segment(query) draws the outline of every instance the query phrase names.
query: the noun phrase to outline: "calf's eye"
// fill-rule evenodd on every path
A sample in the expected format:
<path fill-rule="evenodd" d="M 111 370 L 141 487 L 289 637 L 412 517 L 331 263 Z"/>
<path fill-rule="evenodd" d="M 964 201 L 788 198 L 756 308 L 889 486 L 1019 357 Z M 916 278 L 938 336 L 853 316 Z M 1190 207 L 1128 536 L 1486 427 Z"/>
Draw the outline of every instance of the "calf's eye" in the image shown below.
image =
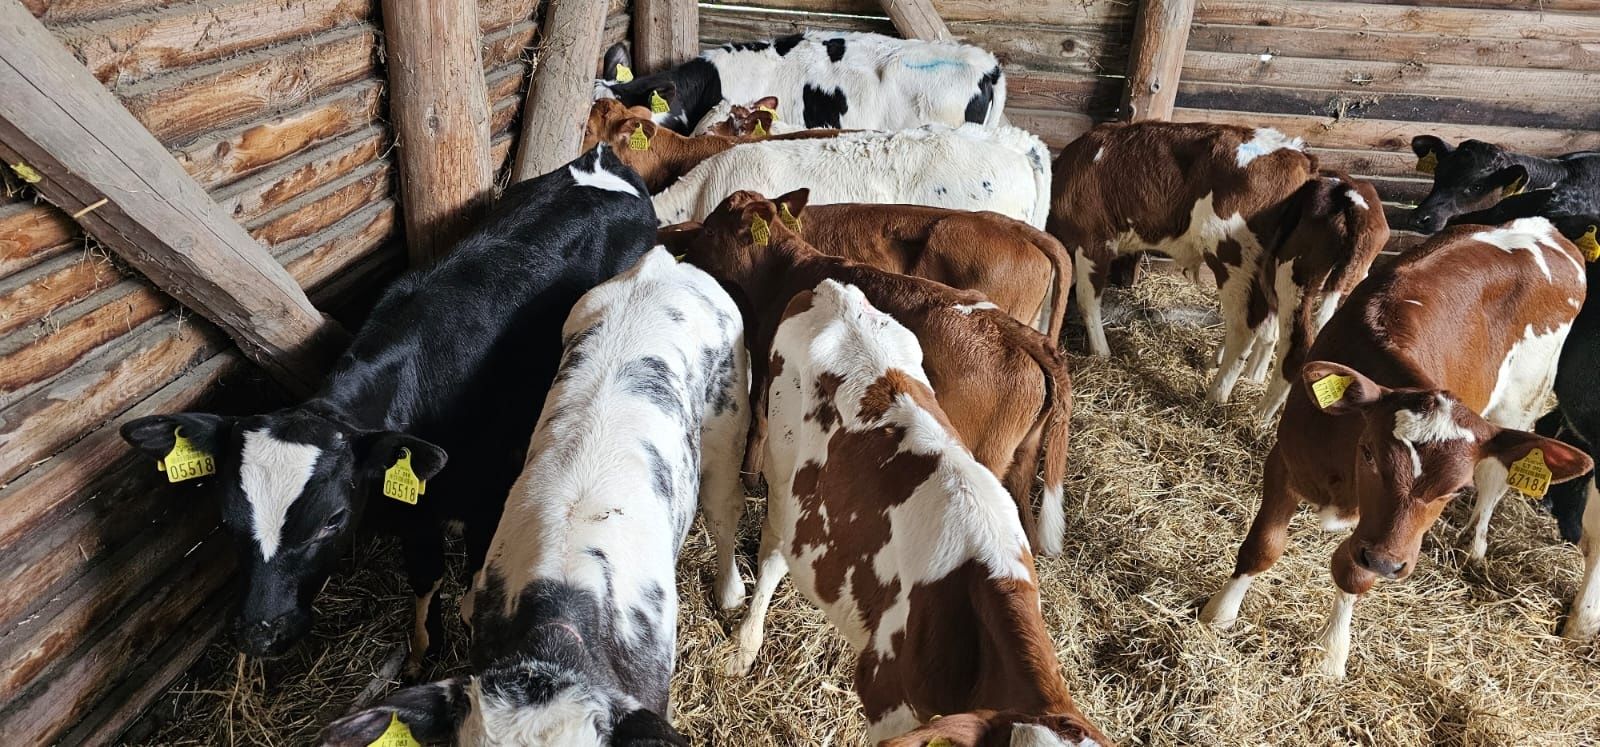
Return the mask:
<path fill-rule="evenodd" d="M 1364 461 L 1370 464 L 1374 464 L 1375 462 L 1374 456 L 1370 446 L 1363 444 L 1361 447 L 1361 453 Z"/>
<path fill-rule="evenodd" d="M 348 517 L 348 510 L 341 509 L 329 516 L 323 527 L 324 531 L 336 530 L 342 527 Z"/>

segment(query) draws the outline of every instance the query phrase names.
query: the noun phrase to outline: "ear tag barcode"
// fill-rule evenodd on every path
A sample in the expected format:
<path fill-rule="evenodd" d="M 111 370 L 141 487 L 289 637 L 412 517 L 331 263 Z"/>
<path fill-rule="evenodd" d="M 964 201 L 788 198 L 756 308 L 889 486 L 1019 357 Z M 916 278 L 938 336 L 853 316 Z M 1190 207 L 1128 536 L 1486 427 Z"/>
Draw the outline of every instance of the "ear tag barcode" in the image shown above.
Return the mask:
<path fill-rule="evenodd" d="M 753 216 L 752 219 L 750 229 L 754 245 L 758 247 L 764 247 L 768 245 L 770 241 L 770 226 L 761 216 Z"/>
<path fill-rule="evenodd" d="M 660 95 L 658 91 L 652 91 L 649 102 L 651 111 L 658 114 L 669 112 L 669 103 Z"/>
<path fill-rule="evenodd" d="M 1542 498 L 1547 492 L 1552 479 L 1552 472 L 1546 464 L 1542 450 L 1534 447 L 1522 458 L 1511 464 L 1508 473 L 1508 481 L 1509 485 L 1530 499 Z"/>
<path fill-rule="evenodd" d="M 1312 390 L 1320 409 L 1325 409 L 1340 400 L 1354 379 L 1348 376 L 1333 374 L 1320 379 L 1312 385 Z"/>
<path fill-rule="evenodd" d="M 421 747 L 420 743 L 415 738 L 408 725 L 398 719 L 398 713 L 391 713 L 391 720 L 386 730 L 374 741 L 369 743 L 367 747 Z"/>
<path fill-rule="evenodd" d="M 384 472 L 383 495 L 414 506 L 421 495 L 425 493 L 425 481 L 419 479 L 411 465 L 411 453 L 409 449 L 401 448 L 402 456 Z"/>

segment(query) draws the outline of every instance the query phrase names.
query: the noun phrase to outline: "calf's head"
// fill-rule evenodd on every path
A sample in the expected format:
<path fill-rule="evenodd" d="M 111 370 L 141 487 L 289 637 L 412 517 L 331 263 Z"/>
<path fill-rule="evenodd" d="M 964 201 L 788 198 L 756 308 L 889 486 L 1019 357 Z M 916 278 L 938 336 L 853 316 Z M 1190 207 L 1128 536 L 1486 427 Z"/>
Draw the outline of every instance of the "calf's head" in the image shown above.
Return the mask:
<path fill-rule="evenodd" d="M 727 118 L 711 127 L 708 132 L 712 134 L 741 138 L 759 137 L 763 134 L 772 134 L 779 100 L 774 96 L 768 96 L 751 103 L 749 106 L 732 105 Z"/>
<path fill-rule="evenodd" d="M 578 669 L 550 661 L 529 659 L 498 665 L 471 677 L 460 677 L 402 689 L 374 706 L 336 720 L 323 731 L 324 747 L 366 747 L 400 723 L 422 744 L 448 743 L 466 747 L 532 747 L 555 744 L 570 747 L 688 747 L 688 742 L 664 718 L 611 687 L 593 683 Z M 579 649 L 568 656 L 587 656 Z"/>
<path fill-rule="evenodd" d="M 776 279 L 764 277 L 764 258 L 777 243 L 798 236 L 788 219 L 801 215 L 809 195 L 809 189 L 799 189 L 772 199 L 752 191 L 737 191 L 727 197 L 701 223 L 694 242 L 687 256 L 688 260 L 717 277 L 731 281 L 747 289 Z"/>
<path fill-rule="evenodd" d="M 214 458 L 215 474 L 201 480 L 219 496 L 223 522 L 239 543 L 247 585 L 234 629 L 241 650 L 255 656 L 275 656 L 283 653 L 308 632 L 313 621 L 312 601 L 325 583 L 362 514 L 368 493 L 398 459 L 407 454 L 412 471 L 423 481 L 435 476 L 447 458 L 438 447 L 400 432 L 361 432 L 300 407 L 263 415 L 240 417 L 195 413 L 150 416 L 130 421 L 121 428 L 122 437 L 150 458 L 161 460 L 172 451 L 178 436 Z"/>
<path fill-rule="evenodd" d="M 903 735 L 882 741 L 878 747 L 1103 747 L 1111 743 L 1080 714 L 1026 715 L 1014 712 L 976 711 L 942 717 Z"/>
<path fill-rule="evenodd" d="M 1526 187 L 1528 176 L 1527 168 L 1513 161 L 1510 151 L 1500 146 L 1476 140 L 1466 140 L 1455 148 L 1436 136 L 1425 135 L 1413 138 L 1412 148 L 1418 159 L 1418 170 L 1433 174 L 1434 182 L 1431 190 L 1412 213 L 1412 227 L 1419 232 L 1432 233 L 1443 228 L 1451 217 L 1491 207 L 1503 197 Z"/>
<path fill-rule="evenodd" d="M 1388 579 L 1404 578 L 1414 570 L 1423 536 L 1452 498 L 1473 483 L 1475 469 L 1480 463 L 1506 471 L 1527 457 L 1550 473 L 1549 482 L 1559 483 L 1585 474 L 1593 465 L 1586 454 L 1559 441 L 1519 430 L 1503 429 L 1483 419 L 1445 390 L 1389 389 L 1348 367 L 1327 361 L 1313 361 L 1302 368 L 1303 381 L 1313 402 L 1330 414 L 1364 419 L 1364 426 L 1351 458 L 1360 515 L 1355 531 L 1339 548 L 1353 566 Z"/>

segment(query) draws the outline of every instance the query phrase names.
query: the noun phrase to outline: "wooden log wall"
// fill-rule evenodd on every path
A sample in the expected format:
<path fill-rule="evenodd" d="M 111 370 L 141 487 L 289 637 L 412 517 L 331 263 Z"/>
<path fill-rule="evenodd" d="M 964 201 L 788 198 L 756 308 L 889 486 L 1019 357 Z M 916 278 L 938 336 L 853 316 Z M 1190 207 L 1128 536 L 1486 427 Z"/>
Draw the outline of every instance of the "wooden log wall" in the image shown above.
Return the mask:
<path fill-rule="evenodd" d="M 240 412 L 282 403 L 281 392 L 260 377 L 223 336 L 84 238 L 71 217 L 42 202 L 8 169 L 0 198 L 0 744 L 109 743 L 197 657 L 224 624 L 233 544 L 218 531 L 215 507 L 186 486 L 169 487 L 147 459 L 135 458 L 117 434 L 118 425 L 136 416 L 205 406 Z M 392 132 L 387 123 L 379 0 L 22 0 L 250 234 L 265 245 L 322 310 L 336 313 L 402 269 Z M 478 0 L 483 62 L 491 115 L 492 163 L 502 171 L 510 150 L 536 37 L 539 0 Z M 627 35 L 625 5 L 617 2 L 612 34 L 616 41 Z"/>
<path fill-rule="evenodd" d="M 1275 127 L 1305 139 L 1322 164 L 1375 181 L 1393 225 L 1403 226 L 1409 207 L 1427 193 L 1430 178 L 1416 172 L 1408 141 L 1415 134 L 1434 133 L 1451 140 L 1478 137 L 1543 155 L 1600 147 L 1600 0 L 1200 0 L 1194 13 L 1172 119 Z M 933 0 L 954 37 L 989 48 L 1005 64 L 1009 85 L 1008 117 L 1058 149 L 1093 123 L 1113 117 L 1124 88 L 1137 1 L 1029 2 L 1022 0 Z M 716 7 L 702 5 L 702 43 L 706 46 L 815 28 L 895 33 L 878 0 L 724 0 Z M 1422 237 L 1396 230 L 1391 250 L 1412 246 Z"/>

